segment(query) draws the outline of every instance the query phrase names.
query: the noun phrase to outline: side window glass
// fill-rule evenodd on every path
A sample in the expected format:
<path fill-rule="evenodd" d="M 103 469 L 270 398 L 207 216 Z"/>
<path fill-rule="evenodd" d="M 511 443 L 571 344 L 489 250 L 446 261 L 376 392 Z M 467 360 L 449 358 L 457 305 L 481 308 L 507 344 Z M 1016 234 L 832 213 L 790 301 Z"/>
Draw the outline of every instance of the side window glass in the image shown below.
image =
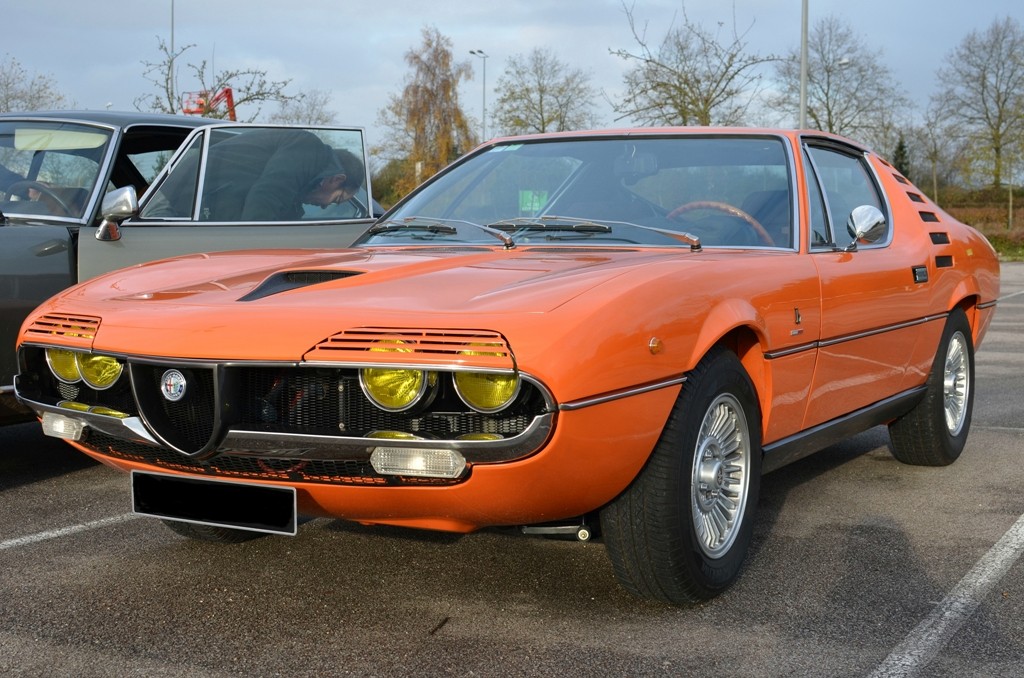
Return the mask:
<path fill-rule="evenodd" d="M 151 218 L 191 219 L 193 214 L 199 175 L 199 165 L 202 153 L 203 135 L 197 135 L 169 172 L 162 183 L 142 209 L 140 216 L 144 219 Z"/>
<path fill-rule="evenodd" d="M 236 126 L 227 125 L 210 129 L 192 139 L 184 152 L 174 160 L 142 207 L 141 218 L 208 221 L 226 223 L 321 221 L 369 218 L 372 214 L 362 130 L 352 129 Z"/>
<path fill-rule="evenodd" d="M 811 162 L 805 150 L 804 159 L 805 180 L 807 187 L 810 221 L 810 247 L 815 248 L 829 246 L 829 234 L 827 221 L 825 215 L 825 209 L 823 196 L 815 174 L 812 169 Z"/>
<path fill-rule="evenodd" d="M 884 207 L 870 173 L 864 163 L 863 158 L 843 153 L 831 148 L 809 146 L 807 152 L 812 160 L 813 168 L 824 194 L 825 206 L 830 227 L 829 242 L 840 248 L 848 246 L 853 239 L 847 227 L 848 221 L 853 208 L 863 205 L 871 205 L 884 212 Z"/>

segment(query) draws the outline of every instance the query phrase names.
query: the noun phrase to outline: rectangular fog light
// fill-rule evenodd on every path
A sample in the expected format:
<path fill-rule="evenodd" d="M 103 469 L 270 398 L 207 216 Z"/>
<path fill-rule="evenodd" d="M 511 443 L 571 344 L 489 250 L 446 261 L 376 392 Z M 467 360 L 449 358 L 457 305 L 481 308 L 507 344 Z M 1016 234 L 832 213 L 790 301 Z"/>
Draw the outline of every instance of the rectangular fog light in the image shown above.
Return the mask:
<path fill-rule="evenodd" d="M 86 425 L 82 421 L 59 414 L 48 412 L 44 412 L 42 418 L 42 426 L 44 434 L 50 436 L 74 441 L 78 441 L 82 439 Z"/>
<path fill-rule="evenodd" d="M 375 448 L 371 455 L 370 462 L 374 469 L 382 475 L 390 475 L 447 478 L 458 478 L 463 472 L 467 463 L 464 458 L 458 451 L 442 449 L 421 449 L 387 446 Z"/>

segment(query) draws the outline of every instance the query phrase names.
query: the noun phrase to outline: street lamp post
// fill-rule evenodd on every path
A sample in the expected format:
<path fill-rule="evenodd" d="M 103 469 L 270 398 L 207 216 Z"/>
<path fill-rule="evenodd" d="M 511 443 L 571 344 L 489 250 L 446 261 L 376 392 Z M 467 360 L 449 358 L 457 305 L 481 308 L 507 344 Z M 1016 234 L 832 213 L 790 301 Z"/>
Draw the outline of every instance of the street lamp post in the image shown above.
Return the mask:
<path fill-rule="evenodd" d="M 481 120 L 482 126 L 481 141 L 486 141 L 487 137 L 486 132 L 486 61 L 488 56 L 483 50 L 477 49 L 475 50 L 470 50 L 470 54 L 482 59 L 483 64 L 482 77 L 482 122 Z"/>
<path fill-rule="evenodd" d="M 807 122 L 807 91 L 808 69 L 808 0 L 802 0 L 800 71 L 800 87 L 799 120 L 798 129 L 805 129 Z"/>

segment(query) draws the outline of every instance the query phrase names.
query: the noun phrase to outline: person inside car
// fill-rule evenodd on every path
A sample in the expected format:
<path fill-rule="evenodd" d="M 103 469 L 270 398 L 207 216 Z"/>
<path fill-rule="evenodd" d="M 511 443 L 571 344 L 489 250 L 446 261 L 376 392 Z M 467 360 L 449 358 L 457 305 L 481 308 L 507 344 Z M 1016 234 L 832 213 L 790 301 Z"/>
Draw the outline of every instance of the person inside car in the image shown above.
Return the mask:
<path fill-rule="evenodd" d="M 330 147 L 309 131 L 273 128 L 246 130 L 211 144 L 203 184 L 199 218 L 205 221 L 288 221 L 303 218 L 303 203 L 323 207 L 351 199 L 363 184 L 365 172 L 363 161 L 350 151 Z M 192 198 L 196 191 L 198 154 L 183 159 L 167 178 L 143 216 L 192 217 Z"/>

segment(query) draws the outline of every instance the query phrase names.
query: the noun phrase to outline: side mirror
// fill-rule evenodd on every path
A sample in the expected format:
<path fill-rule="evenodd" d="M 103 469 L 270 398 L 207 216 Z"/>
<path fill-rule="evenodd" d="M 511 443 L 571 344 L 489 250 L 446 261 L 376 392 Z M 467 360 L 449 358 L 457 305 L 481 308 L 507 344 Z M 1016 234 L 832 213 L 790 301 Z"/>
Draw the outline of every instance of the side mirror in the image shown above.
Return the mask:
<path fill-rule="evenodd" d="M 846 249 L 850 251 L 855 250 L 858 242 L 874 243 L 881 239 L 887 231 L 887 223 L 883 214 L 878 208 L 872 205 L 861 205 L 852 210 L 847 223 L 847 229 L 853 240 Z"/>
<path fill-rule="evenodd" d="M 119 224 L 126 219 L 138 214 L 139 208 L 137 193 L 133 186 L 126 186 L 109 192 L 105 195 L 101 204 L 101 215 L 103 219 L 95 234 L 96 239 L 102 241 L 116 241 L 120 239 Z"/>

